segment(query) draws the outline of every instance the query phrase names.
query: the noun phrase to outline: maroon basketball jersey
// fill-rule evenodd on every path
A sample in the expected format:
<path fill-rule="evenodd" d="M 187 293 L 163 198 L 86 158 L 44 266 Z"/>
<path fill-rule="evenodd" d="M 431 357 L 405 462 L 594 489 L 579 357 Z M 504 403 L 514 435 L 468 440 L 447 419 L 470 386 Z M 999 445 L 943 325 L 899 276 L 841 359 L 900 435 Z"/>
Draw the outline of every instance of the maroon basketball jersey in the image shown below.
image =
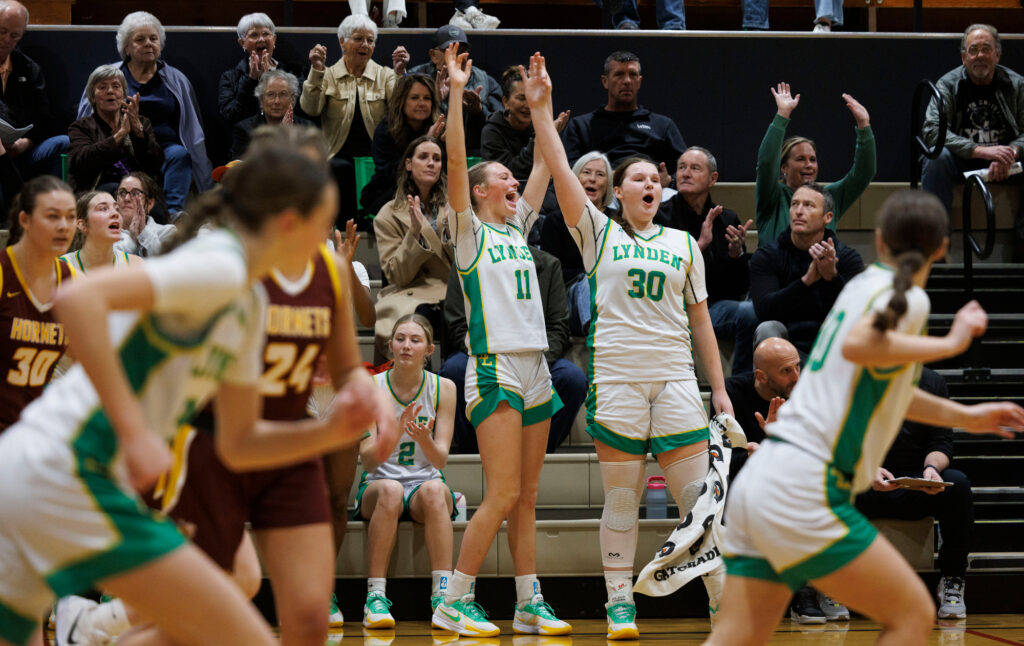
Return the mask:
<path fill-rule="evenodd" d="M 0 384 L 0 432 L 15 422 L 26 405 L 40 395 L 44 387 L 52 377 L 56 366 L 67 345 L 63 326 L 55 321 L 49 303 L 40 303 L 28 288 L 9 247 L 0 251 L 0 357 L 3 380 Z M 56 260 L 57 284 L 71 277 L 71 268 Z"/>
<path fill-rule="evenodd" d="M 331 332 L 335 307 L 341 296 L 342 285 L 330 250 L 322 246 L 311 262 L 310 268 L 299 284 L 287 285 L 275 272 L 263 280 L 269 302 L 266 320 L 266 344 L 264 352 L 264 372 L 261 378 L 261 390 L 264 419 L 288 421 L 304 418 L 312 386 L 312 379 L 318 360 L 323 354 Z"/>

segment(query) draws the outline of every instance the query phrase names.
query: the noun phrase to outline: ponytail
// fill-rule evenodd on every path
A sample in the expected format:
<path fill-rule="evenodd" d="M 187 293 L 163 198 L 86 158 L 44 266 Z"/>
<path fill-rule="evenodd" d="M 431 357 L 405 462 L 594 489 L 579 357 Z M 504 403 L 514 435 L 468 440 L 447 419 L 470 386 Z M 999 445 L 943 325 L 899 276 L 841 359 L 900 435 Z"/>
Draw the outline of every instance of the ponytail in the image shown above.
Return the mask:
<path fill-rule="evenodd" d="M 896 266 L 893 281 L 893 293 L 888 304 L 884 310 L 876 313 L 872 326 L 882 333 L 895 328 L 900 318 L 906 313 L 908 306 L 906 292 L 912 287 L 913 275 L 926 263 L 926 258 L 920 251 L 912 250 L 901 253 L 894 260 Z"/>

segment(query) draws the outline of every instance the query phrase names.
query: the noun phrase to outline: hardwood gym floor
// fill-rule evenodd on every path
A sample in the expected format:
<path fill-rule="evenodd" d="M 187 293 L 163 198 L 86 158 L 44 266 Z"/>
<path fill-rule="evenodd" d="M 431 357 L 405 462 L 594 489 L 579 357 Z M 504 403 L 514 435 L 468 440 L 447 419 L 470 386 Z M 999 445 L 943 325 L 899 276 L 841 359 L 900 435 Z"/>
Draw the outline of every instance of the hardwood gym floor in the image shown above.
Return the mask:
<path fill-rule="evenodd" d="M 598 620 L 579 620 L 574 622 L 574 634 L 568 637 L 542 637 L 512 635 L 510 621 L 496 621 L 504 632 L 498 639 L 455 639 L 455 635 L 431 629 L 427 622 L 400 622 L 394 631 L 366 631 L 357 623 L 332 633 L 327 646 L 357 646 L 399 646 L 428 645 L 475 646 L 490 645 L 499 646 L 582 646 L 622 644 L 634 644 L 638 642 L 608 642 L 605 638 L 605 622 Z M 995 615 L 975 615 L 964 621 L 937 623 L 928 642 L 929 646 L 995 646 L 1001 644 L 1024 646 L 1024 614 L 999 614 Z M 878 635 L 877 624 L 863 619 L 817 626 L 801 626 L 786 619 L 781 623 L 771 644 L 775 646 L 801 645 L 830 646 L 863 646 L 874 644 Z M 638 644 L 701 644 L 708 632 L 708 621 L 699 619 L 652 619 L 640 621 L 641 638 Z"/>

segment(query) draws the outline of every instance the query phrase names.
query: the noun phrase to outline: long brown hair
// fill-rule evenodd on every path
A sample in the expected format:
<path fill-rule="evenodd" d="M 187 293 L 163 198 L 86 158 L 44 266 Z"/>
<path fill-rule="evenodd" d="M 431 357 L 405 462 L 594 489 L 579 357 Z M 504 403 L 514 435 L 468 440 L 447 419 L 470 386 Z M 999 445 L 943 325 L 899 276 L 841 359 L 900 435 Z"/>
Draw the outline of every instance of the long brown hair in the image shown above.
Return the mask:
<path fill-rule="evenodd" d="M 891 254 L 895 268 L 893 283 L 893 294 L 885 310 L 876 313 L 872 327 L 882 332 L 895 328 L 899 320 L 906 312 L 908 307 L 906 292 L 911 288 L 914 274 L 924 266 L 944 242 L 948 225 L 946 212 L 941 202 L 932 194 L 919 190 L 903 190 L 892 195 L 883 202 L 879 213 L 881 238 Z"/>
<path fill-rule="evenodd" d="M 93 190 L 85 193 L 79 196 L 76 202 L 76 221 L 88 223 L 90 202 L 97 196 L 103 194 L 107 194 L 106 191 L 97 191 Z M 74 236 L 69 247 L 68 252 L 72 252 L 80 250 L 84 244 L 87 235 L 79 228 L 76 228 Z"/>
<path fill-rule="evenodd" d="M 448 199 L 447 171 L 445 161 L 444 146 L 441 141 L 426 134 L 415 139 L 408 145 L 402 158 L 398 165 L 396 193 L 395 197 L 398 207 L 405 205 L 409 196 L 417 196 L 419 192 L 411 173 L 405 166 L 405 162 L 415 157 L 417 147 L 427 142 L 436 144 L 441 152 L 441 169 L 438 179 L 431 188 L 426 204 L 421 204 L 421 209 L 425 215 L 439 213 L 444 207 Z"/>
<path fill-rule="evenodd" d="M 440 114 L 440 102 L 434 79 L 424 74 L 408 74 L 397 81 L 387 108 L 387 126 L 389 134 L 398 149 L 403 149 L 411 139 L 421 132 L 425 132 L 438 118 Z M 413 130 L 404 112 L 404 106 L 407 98 L 416 84 L 422 84 L 429 90 L 432 105 L 430 118 L 421 126 L 419 131 Z"/>
<path fill-rule="evenodd" d="M 54 176 L 48 175 L 42 175 L 32 179 L 25 183 L 22 189 L 13 199 L 9 213 L 9 219 L 8 223 L 9 235 L 6 246 L 14 245 L 22 236 L 24 232 L 21 226 L 19 214 L 23 211 L 32 214 L 35 209 L 38 198 L 41 195 L 55 191 L 63 191 L 75 195 L 68 184 Z"/>

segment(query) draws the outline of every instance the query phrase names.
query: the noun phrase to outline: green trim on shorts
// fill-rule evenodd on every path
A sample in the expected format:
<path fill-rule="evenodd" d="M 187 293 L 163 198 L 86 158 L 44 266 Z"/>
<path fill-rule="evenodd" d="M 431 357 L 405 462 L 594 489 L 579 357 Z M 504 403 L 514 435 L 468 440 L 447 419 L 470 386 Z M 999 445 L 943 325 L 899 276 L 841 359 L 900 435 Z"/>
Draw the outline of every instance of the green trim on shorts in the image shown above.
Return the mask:
<path fill-rule="evenodd" d="M 370 522 L 361 516 L 361 500 L 366 489 L 374 480 L 367 480 L 369 472 L 364 471 L 359 484 L 355 499 L 355 506 L 351 516 L 351 520 L 359 520 Z M 414 488 L 407 497 L 403 495 L 403 511 L 398 521 L 405 520 L 413 521 L 411 516 L 410 503 L 411 498 L 422 485 L 429 480 L 425 480 Z M 452 507 L 451 520 L 455 520 L 457 515 L 455 492 L 448 486 L 449 493 L 452 500 Z M 447 485 L 443 472 L 442 472 L 439 479 Z"/>
<path fill-rule="evenodd" d="M 38 620 L 27 618 L 0 601 L 0 639 L 19 646 L 26 646 L 39 626 Z"/>
<path fill-rule="evenodd" d="M 668 436 L 654 436 L 650 438 L 650 444 L 651 452 L 655 454 L 659 454 L 673 449 L 698 443 L 702 441 L 710 441 L 710 431 L 706 426 L 701 428 L 670 435 Z"/>
<path fill-rule="evenodd" d="M 59 597 L 80 593 L 102 580 L 131 570 L 163 556 L 183 545 L 186 541 L 172 522 L 145 507 L 141 502 L 125 493 L 114 481 L 110 472 L 110 466 L 117 449 L 117 440 L 107 416 L 100 408 L 96 408 L 83 425 L 71 445 L 76 459 L 76 475 L 92 496 L 98 512 L 106 516 L 114 537 L 114 544 L 108 548 L 48 573 L 43 577 Z"/>
<path fill-rule="evenodd" d="M 563 403 L 555 389 L 552 386 L 550 399 L 542 403 L 525 410 L 522 415 L 522 425 L 527 426 L 541 422 L 549 419 L 556 413 L 564 407 Z"/>
<path fill-rule="evenodd" d="M 645 440 L 639 440 L 619 435 L 596 420 L 597 406 L 597 385 L 592 382 L 589 386 L 586 401 L 586 419 L 587 423 L 586 432 L 592 437 L 615 449 L 634 455 L 647 455 L 649 446 L 649 442 Z"/>
<path fill-rule="evenodd" d="M 723 555 L 724 562 L 727 570 L 727 575 L 758 579 L 775 583 L 786 584 L 775 570 L 766 559 L 736 555 L 735 556 Z M 797 586 L 794 591 L 801 586 Z"/>
<path fill-rule="evenodd" d="M 471 357 L 475 362 L 474 367 L 476 378 L 475 386 L 479 400 L 465 412 L 472 425 L 476 427 L 496 410 L 501 401 L 505 401 L 522 415 L 524 411 L 524 404 L 523 397 L 519 394 L 502 386 L 498 380 L 496 372 L 497 354 L 482 354 Z"/>
<path fill-rule="evenodd" d="M 403 514 L 402 518 L 406 518 L 412 521 L 410 503 L 412 497 L 428 480 L 426 480 L 415 487 L 403 500 Z M 453 522 L 456 519 L 457 515 L 455 493 L 447 484 L 442 472 L 440 480 L 447 486 L 452 503 L 452 510 L 450 518 Z"/>
<path fill-rule="evenodd" d="M 823 549 L 780 573 L 783 580 L 795 590 L 808 581 L 812 581 L 833 573 L 845 566 L 865 551 L 877 537 L 877 530 L 854 506 L 851 498 L 852 486 L 851 479 L 830 463 L 826 468 L 825 479 L 827 504 L 838 522 L 847 527 L 846 534 Z"/>

